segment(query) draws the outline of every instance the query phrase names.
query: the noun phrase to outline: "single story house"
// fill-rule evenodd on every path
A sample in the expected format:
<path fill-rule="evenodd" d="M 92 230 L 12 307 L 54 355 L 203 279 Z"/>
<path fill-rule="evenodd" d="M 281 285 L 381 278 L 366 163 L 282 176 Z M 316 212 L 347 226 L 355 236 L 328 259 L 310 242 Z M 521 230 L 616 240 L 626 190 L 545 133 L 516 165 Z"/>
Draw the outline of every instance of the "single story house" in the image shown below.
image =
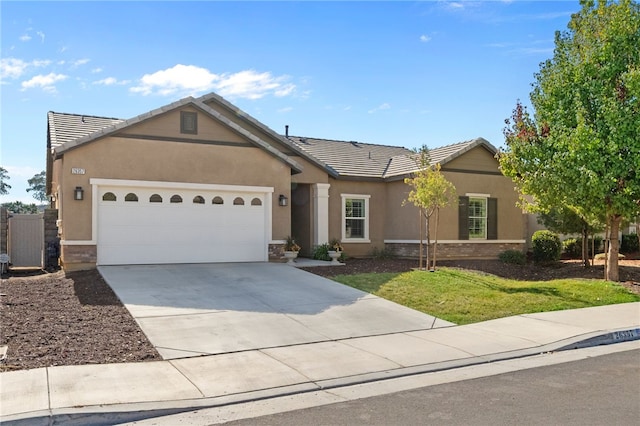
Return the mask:
<path fill-rule="evenodd" d="M 417 169 L 410 150 L 401 147 L 297 137 L 277 133 L 214 93 L 197 98 L 189 97 L 127 120 L 52 112 L 48 113 L 47 150 L 47 186 L 53 208 L 58 209 L 58 224 L 61 243 L 61 264 L 67 270 L 92 268 L 98 265 L 264 261 L 280 259 L 286 237 L 292 235 L 302 247 L 302 255 L 309 255 L 314 246 L 339 238 L 348 256 L 367 256 L 375 249 L 388 249 L 402 256 L 416 256 L 419 238 L 418 208 L 404 203 L 410 189 L 402 180 Z M 440 257 L 493 258 L 506 249 L 524 249 L 524 216 L 516 204 L 518 196 L 511 181 L 500 173 L 493 145 L 481 138 L 430 150 L 431 161 L 440 163 L 445 176 L 456 186 L 460 202 L 442 211 L 438 233 Z"/>

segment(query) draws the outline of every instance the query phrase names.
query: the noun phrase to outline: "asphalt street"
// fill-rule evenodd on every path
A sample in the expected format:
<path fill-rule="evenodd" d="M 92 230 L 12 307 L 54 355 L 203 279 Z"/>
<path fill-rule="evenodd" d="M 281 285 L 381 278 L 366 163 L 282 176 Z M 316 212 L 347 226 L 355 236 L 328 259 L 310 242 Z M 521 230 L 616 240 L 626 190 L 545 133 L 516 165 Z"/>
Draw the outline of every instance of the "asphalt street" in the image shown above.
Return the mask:
<path fill-rule="evenodd" d="M 253 425 L 499 425 L 525 424 L 530 425 L 635 425 L 640 417 L 640 350 L 632 350 L 577 361 L 541 367 L 487 377 L 427 387 L 391 394 L 227 423 L 234 426 Z"/>

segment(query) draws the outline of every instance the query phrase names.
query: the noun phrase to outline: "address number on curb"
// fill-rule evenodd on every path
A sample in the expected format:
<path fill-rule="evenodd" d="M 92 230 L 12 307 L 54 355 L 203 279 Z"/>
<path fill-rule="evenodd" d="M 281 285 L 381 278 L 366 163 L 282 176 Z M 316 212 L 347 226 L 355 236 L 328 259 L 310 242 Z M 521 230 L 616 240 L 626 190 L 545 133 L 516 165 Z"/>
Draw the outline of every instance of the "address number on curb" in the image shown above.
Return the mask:
<path fill-rule="evenodd" d="M 613 337 L 613 339 L 617 341 L 620 340 L 631 340 L 638 339 L 640 336 L 640 329 L 631 329 L 633 330 L 629 330 L 614 332 L 612 333 Z"/>

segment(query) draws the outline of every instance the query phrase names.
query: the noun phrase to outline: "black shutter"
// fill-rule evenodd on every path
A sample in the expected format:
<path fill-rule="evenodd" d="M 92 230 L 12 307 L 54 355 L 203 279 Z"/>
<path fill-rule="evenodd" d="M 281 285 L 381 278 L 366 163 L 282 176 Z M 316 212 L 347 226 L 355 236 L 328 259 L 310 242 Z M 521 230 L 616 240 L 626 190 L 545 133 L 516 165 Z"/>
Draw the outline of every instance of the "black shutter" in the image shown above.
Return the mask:
<path fill-rule="evenodd" d="M 459 240 L 469 240 L 469 197 L 465 196 L 459 196 Z"/>
<path fill-rule="evenodd" d="M 487 208 L 488 206 L 487 217 L 487 240 L 498 240 L 498 233 L 497 202 L 497 198 L 489 198 Z"/>

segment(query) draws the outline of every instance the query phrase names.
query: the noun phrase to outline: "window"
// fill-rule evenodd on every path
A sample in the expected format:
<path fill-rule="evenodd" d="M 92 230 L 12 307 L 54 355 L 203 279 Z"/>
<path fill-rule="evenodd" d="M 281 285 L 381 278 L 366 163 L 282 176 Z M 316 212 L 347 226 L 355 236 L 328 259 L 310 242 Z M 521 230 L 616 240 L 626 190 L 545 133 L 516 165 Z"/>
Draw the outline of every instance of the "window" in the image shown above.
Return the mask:
<path fill-rule="evenodd" d="M 467 194 L 469 195 L 459 197 L 459 219 L 458 223 L 459 229 L 459 240 L 466 240 L 473 239 L 478 240 L 495 240 L 498 238 L 497 225 L 497 198 L 492 198 L 486 194 Z"/>
<path fill-rule="evenodd" d="M 180 111 L 180 132 L 184 134 L 198 134 L 197 127 L 197 112 Z"/>
<path fill-rule="evenodd" d="M 151 203 L 162 203 L 163 199 L 162 198 L 159 194 L 154 194 L 150 196 L 149 201 Z"/>
<path fill-rule="evenodd" d="M 103 201 L 116 201 L 116 196 L 115 194 L 111 192 L 108 192 L 104 194 L 102 198 Z"/>
<path fill-rule="evenodd" d="M 468 220 L 469 236 L 470 239 L 486 239 L 487 233 L 487 198 L 479 198 L 469 197 L 469 216 Z"/>
<path fill-rule="evenodd" d="M 369 195 L 358 195 L 342 194 L 342 214 L 343 218 L 342 239 L 354 242 L 369 242 Z"/>
<path fill-rule="evenodd" d="M 233 205 L 243 205 L 245 204 L 243 198 L 239 197 L 236 197 L 233 202 Z"/>
<path fill-rule="evenodd" d="M 218 196 L 217 196 L 212 199 L 212 204 L 216 205 L 220 205 L 224 204 L 224 201 L 222 197 Z"/>
<path fill-rule="evenodd" d="M 204 198 L 201 196 L 195 196 L 193 200 L 193 203 L 196 204 L 204 204 L 205 202 Z"/>
<path fill-rule="evenodd" d="M 138 196 L 134 193 L 128 193 L 125 197 L 125 202 L 138 202 Z"/>
<path fill-rule="evenodd" d="M 182 197 L 181 196 L 176 194 L 177 195 L 173 195 L 170 199 L 170 203 L 182 203 L 183 201 Z"/>
<path fill-rule="evenodd" d="M 253 198 L 251 202 L 251 205 L 254 206 L 260 206 L 262 205 L 262 201 L 258 198 Z"/>

